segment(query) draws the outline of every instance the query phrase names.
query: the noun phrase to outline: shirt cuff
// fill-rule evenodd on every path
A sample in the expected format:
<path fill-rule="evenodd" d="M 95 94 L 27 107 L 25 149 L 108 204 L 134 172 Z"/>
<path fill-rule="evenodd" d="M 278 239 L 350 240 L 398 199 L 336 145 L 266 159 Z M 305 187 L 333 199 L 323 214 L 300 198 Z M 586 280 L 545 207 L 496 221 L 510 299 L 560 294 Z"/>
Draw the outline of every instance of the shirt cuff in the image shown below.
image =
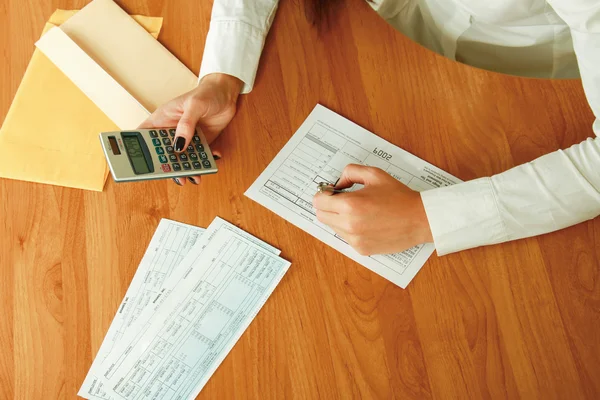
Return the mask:
<path fill-rule="evenodd" d="M 215 21 L 211 23 L 207 37 L 199 77 L 199 81 L 208 74 L 217 73 L 229 74 L 245 82 L 241 93 L 249 93 L 253 87 L 261 53 L 265 42 L 266 34 L 259 29 L 240 21 Z"/>
<path fill-rule="evenodd" d="M 455 185 L 428 190 L 420 193 L 432 233 L 438 256 L 444 255 L 470 248 L 503 242 L 508 239 L 499 210 L 490 178 L 481 178 Z"/>

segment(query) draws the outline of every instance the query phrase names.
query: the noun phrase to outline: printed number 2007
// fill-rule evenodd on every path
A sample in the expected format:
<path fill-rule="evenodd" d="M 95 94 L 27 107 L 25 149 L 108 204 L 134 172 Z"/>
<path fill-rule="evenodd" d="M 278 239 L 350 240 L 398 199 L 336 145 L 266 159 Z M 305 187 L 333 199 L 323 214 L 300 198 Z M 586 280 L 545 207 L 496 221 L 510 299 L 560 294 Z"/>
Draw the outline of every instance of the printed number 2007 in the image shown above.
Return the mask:
<path fill-rule="evenodd" d="M 374 154 L 388 161 L 391 160 L 392 156 L 392 155 L 382 150 L 375 148 L 373 151 Z"/>

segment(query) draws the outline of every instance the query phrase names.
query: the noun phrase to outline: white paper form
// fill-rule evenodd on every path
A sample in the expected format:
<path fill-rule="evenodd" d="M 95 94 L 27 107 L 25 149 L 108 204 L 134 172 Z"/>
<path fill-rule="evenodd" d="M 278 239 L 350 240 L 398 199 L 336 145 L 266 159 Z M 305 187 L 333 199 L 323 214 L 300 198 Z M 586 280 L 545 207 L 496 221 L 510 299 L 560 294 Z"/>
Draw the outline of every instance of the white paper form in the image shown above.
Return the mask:
<path fill-rule="evenodd" d="M 346 165 L 352 163 L 379 167 L 414 190 L 421 191 L 441 186 L 456 185 L 460 180 L 421 159 L 386 141 L 321 105 L 317 105 L 293 136 L 248 190 L 245 195 L 371 270 L 403 288 L 409 283 L 433 252 L 434 244 L 422 244 L 400 253 L 383 255 L 365 256 L 360 255 L 330 228 L 317 220 L 312 203 L 319 182 L 336 183 Z"/>
<path fill-rule="evenodd" d="M 126 356 L 115 361 L 113 353 L 105 362 L 107 385 L 115 399 L 190 399 L 196 396 L 251 322 L 289 268 L 290 264 L 246 237 L 228 229 L 215 230 L 211 223 L 202 239 L 208 242 L 202 250 L 198 245 L 191 251 L 181 265 L 188 271 L 170 294 L 165 299 L 154 315 L 150 324 L 125 352 Z"/>
<path fill-rule="evenodd" d="M 146 307 L 161 291 L 163 284 L 167 278 L 191 249 L 205 229 L 162 218 L 138 267 L 130 285 L 122 301 L 84 382 L 83 386 L 95 389 L 90 393 L 100 397 L 101 393 L 95 383 L 101 374 L 99 369 L 104 359 L 108 356 L 115 345 L 132 326 Z"/>
<path fill-rule="evenodd" d="M 153 315 L 162 303 L 169 295 L 174 290 L 179 290 L 178 286 L 180 282 L 193 269 L 199 265 L 192 262 L 192 256 L 197 258 L 217 233 L 223 230 L 242 237 L 267 251 L 276 255 L 281 254 L 280 250 L 257 238 L 228 222 L 218 217 L 216 217 L 210 225 L 210 229 L 206 231 L 206 237 L 204 237 L 198 242 L 197 247 L 192 253 L 189 259 L 181 263 L 181 268 L 178 267 L 177 271 L 170 275 L 165 281 L 159 293 L 150 306 L 146 308 L 140 317 L 138 325 L 147 325 L 151 320 Z M 134 340 L 133 337 L 138 333 L 144 330 L 146 326 L 140 326 L 136 329 L 129 329 L 128 336 L 124 338 L 125 342 Z"/>
<path fill-rule="evenodd" d="M 181 290 L 179 283 L 190 274 L 193 269 L 203 266 L 195 262 L 206 247 L 219 232 L 224 231 L 229 232 L 250 242 L 270 253 L 280 255 L 280 250 L 260 240 L 222 219 L 217 217 L 198 241 L 185 259 L 180 263 L 175 271 L 166 279 L 161 288 L 142 313 L 138 317 L 135 324 L 130 327 L 113 351 L 114 355 L 107 360 L 108 365 L 119 365 L 132 348 L 131 344 L 137 342 L 155 319 L 155 313 L 169 296 L 173 290 Z M 102 376 L 107 368 L 104 364 L 90 371 L 79 392 L 79 396 L 90 399 L 110 399 L 117 398 L 106 384 L 106 379 Z M 181 304 L 169 304 L 172 313 L 176 313 Z M 93 372 L 94 377 L 90 378 Z"/>

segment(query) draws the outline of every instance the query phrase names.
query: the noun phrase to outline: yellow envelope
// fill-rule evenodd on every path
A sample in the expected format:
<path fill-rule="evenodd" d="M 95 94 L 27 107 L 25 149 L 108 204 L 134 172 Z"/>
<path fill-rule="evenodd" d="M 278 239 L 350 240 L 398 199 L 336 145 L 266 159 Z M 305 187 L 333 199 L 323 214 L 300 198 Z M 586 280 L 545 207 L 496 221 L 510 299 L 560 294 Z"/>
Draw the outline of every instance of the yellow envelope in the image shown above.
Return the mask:
<path fill-rule="evenodd" d="M 80 11 L 56 11 L 46 25 L 0 131 L 0 177 L 99 191 L 103 189 L 108 169 L 98 136 L 100 132 L 136 128 L 127 124 L 139 123 L 159 104 L 194 87 L 197 78 L 156 41 L 162 24 L 162 18 L 133 16 L 137 24 L 111 0 L 95 0 Z M 124 66 L 115 66 L 115 56 L 132 48 L 132 43 L 159 59 L 158 66 L 140 75 L 146 79 L 132 80 L 133 71 L 145 65 L 133 65 L 131 57 Z M 150 88 L 142 88 L 148 83 L 148 74 L 157 73 L 157 68 L 163 74 L 154 75 L 156 84 Z M 105 36 L 97 28 L 102 25 L 108 28 L 109 34 Z M 107 101 L 116 95 L 121 97 L 116 101 Z M 120 43 L 115 40 L 119 34 L 123 35 Z M 156 94 L 164 86 L 170 89 Z M 110 84 L 108 93 L 103 84 Z"/>
<path fill-rule="evenodd" d="M 99 132 L 119 129 L 90 99 L 39 50 L 35 50 L 0 132 L 0 177 L 92 190 L 102 191 L 108 170 L 98 137 Z M 132 17 L 153 36 L 157 38 L 162 25 L 162 18 L 134 16 Z M 45 25 L 43 35 L 53 27 L 61 24 L 74 15 L 78 11 L 57 10 Z"/>

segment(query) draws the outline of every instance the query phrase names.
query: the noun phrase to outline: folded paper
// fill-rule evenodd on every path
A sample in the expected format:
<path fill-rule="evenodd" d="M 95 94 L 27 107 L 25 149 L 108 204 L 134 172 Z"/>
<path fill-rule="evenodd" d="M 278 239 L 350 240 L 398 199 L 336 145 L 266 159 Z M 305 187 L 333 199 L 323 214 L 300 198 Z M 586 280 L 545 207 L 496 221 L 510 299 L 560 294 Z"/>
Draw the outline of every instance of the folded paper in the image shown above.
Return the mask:
<path fill-rule="evenodd" d="M 163 47 L 156 39 L 162 25 L 162 19 L 128 15 L 111 0 L 95 0 L 80 11 L 56 11 L 46 25 L 0 131 L 0 177 L 99 191 L 103 188 L 108 169 L 98 138 L 99 132 L 123 129 L 134 129 L 160 104 L 195 87 L 197 80 L 196 76 Z M 102 33 L 100 26 L 106 27 Z"/>

